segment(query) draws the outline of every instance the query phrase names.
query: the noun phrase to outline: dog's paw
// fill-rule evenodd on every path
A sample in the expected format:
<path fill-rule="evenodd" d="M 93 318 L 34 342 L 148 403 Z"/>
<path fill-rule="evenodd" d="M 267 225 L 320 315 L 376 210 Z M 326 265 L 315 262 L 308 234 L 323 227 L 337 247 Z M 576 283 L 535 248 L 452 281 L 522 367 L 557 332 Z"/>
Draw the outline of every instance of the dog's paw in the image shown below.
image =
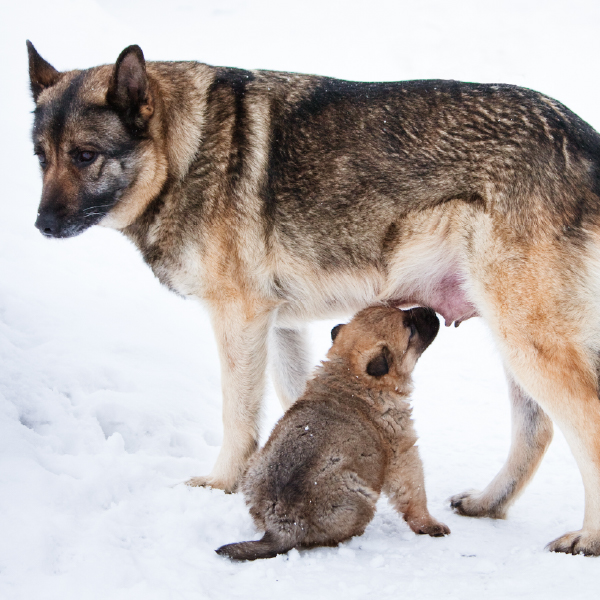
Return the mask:
<path fill-rule="evenodd" d="M 434 519 L 431 520 L 431 521 L 423 525 L 419 529 L 418 534 L 427 534 L 433 537 L 442 537 L 451 533 L 451 532 L 448 526 Z"/>
<path fill-rule="evenodd" d="M 499 519 L 505 518 L 505 510 L 504 506 L 493 502 L 481 492 L 477 490 L 470 490 L 453 496 L 449 499 L 451 508 L 457 513 L 463 516 L 478 517 L 485 517 Z"/>
<path fill-rule="evenodd" d="M 405 516 L 407 523 L 414 533 L 419 534 L 427 534 L 433 537 L 442 537 L 451 533 L 448 526 L 438 521 L 429 515 L 418 517 L 420 518 L 408 518 Z"/>
<path fill-rule="evenodd" d="M 546 549 L 553 552 L 559 552 L 576 555 L 579 554 L 589 556 L 600 556 L 600 532 L 586 532 L 582 530 L 568 533 L 558 538 L 546 546 Z"/>
<path fill-rule="evenodd" d="M 237 481 L 231 482 L 223 480 L 210 476 L 204 476 L 194 477 L 185 482 L 189 487 L 205 487 L 213 489 L 220 489 L 227 493 L 232 493 L 236 491 L 237 487 Z"/>

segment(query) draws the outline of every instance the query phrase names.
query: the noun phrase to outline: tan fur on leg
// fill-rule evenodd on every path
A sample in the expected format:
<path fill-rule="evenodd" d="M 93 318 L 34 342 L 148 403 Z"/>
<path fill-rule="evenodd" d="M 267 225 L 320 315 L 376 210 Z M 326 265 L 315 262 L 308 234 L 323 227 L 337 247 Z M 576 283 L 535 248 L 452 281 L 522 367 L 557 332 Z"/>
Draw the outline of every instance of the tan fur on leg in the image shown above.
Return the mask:
<path fill-rule="evenodd" d="M 224 433 L 223 444 L 214 468 L 209 476 L 190 479 L 187 483 L 193 486 L 209 486 L 231 492 L 235 490 L 239 480 L 246 467 L 249 458 L 257 448 L 259 433 L 258 428 L 267 359 L 267 341 L 268 333 L 274 314 L 267 311 L 248 319 L 243 307 L 232 305 L 223 311 L 216 310 L 213 314 L 213 325 L 220 351 L 223 397 L 223 417 Z"/>
<path fill-rule="evenodd" d="M 386 480 L 383 490 L 396 510 L 402 515 L 412 530 L 418 534 L 426 534 L 436 537 L 449 534 L 450 530 L 446 525 L 436 520 L 428 511 L 423 469 L 417 446 L 413 446 L 404 452 L 395 452 L 389 463 L 386 475 Z M 408 429 L 413 430 L 412 423 Z"/>

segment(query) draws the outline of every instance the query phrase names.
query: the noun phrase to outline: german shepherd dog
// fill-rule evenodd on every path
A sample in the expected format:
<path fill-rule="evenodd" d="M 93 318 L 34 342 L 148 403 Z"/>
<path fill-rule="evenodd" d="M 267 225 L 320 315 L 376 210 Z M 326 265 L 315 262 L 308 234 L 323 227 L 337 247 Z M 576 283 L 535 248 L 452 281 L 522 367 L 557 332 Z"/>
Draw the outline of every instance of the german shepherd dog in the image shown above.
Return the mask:
<path fill-rule="evenodd" d="M 240 485 L 255 523 L 266 532 L 261 540 L 229 544 L 217 549 L 217 553 L 236 560 L 270 558 L 296 547 L 333 546 L 362 533 L 373 517 L 379 495 L 383 491 L 414 532 L 438 537 L 450 533 L 449 528 L 432 517 L 428 510 L 422 465 L 418 452 L 409 402 L 412 385 L 411 375 L 418 358 L 435 338 L 439 328 L 438 318 L 431 308 L 417 308 L 404 312 L 390 307 L 374 306 L 360 311 L 349 324 L 336 326 L 332 331 L 333 346 L 302 395 L 278 422 L 264 448 L 254 454 Z"/>
<path fill-rule="evenodd" d="M 598 387 L 600 360 L 600 135 L 560 103 L 533 91 L 509 85 L 485 85 L 436 80 L 389 83 L 359 83 L 298 74 L 213 67 L 198 62 L 146 62 L 138 45 L 125 48 L 114 65 L 58 72 L 28 44 L 31 88 L 36 105 L 32 137 L 43 175 L 43 190 L 36 226 L 45 237 L 73 237 L 96 223 L 120 230 L 134 243 L 161 282 L 182 295 L 200 299 L 209 311 L 219 348 L 222 374 L 224 441 L 212 474 L 189 482 L 233 491 L 257 445 L 259 416 L 269 352 L 275 384 L 284 409 L 303 393 L 308 370 L 302 322 L 354 312 L 377 303 L 430 306 L 450 324 L 478 315 L 485 319 L 501 352 L 511 389 L 513 436 L 507 463 L 483 492 L 468 492 L 451 498 L 452 507 L 463 515 L 501 518 L 534 474 L 552 438 L 552 421 L 562 429 L 577 461 L 586 490 L 583 529 L 560 536 L 548 548 L 566 553 L 600 554 L 600 406 Z"/>

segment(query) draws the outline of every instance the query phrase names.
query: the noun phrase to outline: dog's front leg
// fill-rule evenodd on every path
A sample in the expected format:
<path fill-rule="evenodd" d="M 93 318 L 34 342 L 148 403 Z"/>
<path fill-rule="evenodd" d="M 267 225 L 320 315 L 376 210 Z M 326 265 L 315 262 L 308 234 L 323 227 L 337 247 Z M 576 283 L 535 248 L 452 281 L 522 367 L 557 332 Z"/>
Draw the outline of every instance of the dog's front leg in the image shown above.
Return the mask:
<path fill-rule="evenodd" d="M 246 468 L 247 462 L 257 447 L 259 436 L 259 419 L 265 380 L 265 373 L 267 361 L 267 341 L 274 314 L 270 310 L 257 311 L 245 306 L 234 305 L 219 307 L 211 310 L 212 321 L 220 356 L 223 399 L 223 424 L 224 430 L 222 447 L 213 470 L 208 476 L 191 478 L 187 483 L 193 486 L 209 486 L 231 492 L 235 490 L 240 479 Z"/>
<path fill-rule="evenodd" d="M 435 537 L 443 536 L 450 533 L 450 529 L 444 524 L 438 521 L 428 512 L 423 469 L 417 446 L 413 446 L 406 451 L 397 453 L 392 456 L 387 468 L 383 490 L 388 497 L 392 505 L 403 517 L 411 529 L 418 534 L 428 534 Z"/>

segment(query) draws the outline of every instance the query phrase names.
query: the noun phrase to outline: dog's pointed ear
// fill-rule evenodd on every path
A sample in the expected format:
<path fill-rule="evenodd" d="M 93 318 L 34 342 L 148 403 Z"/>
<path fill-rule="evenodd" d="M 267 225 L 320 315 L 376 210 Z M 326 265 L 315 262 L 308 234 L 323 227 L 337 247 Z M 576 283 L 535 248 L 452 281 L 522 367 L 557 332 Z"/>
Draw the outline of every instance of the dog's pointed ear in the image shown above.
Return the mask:
<path fill-rule="evenodd" d="M 343 324 L 339 324 L 332 328 L 331 332 L 331 336 L 332 342 L 335 341 L 336 338 L 339 333 L 339 332 L 343 326 Z"/>
<path fill-rule="evenodd" d="M 374 377 L 381 377 L 389 373 L 389 371 L 391 360 L 391 353 L 387 347 L 383 347 L 381 352 L 368 363 L 366 370 L 366 373 Z"/>
<path fill-rule="evenodd" d="M 122 116 L 127 124 L 136 130 L 144 130 L 154 110 L 143 52 L 139 46 L 133 45 L 124 49 L 119 56 L 115 64 L 107 92 L 106 100 L 108 104 L 114 107 Z"/>
<path fill-rule="evenodd" d="M 26 41 L 29 59 L 29 64 L 30 86 L 33 97 L 36 102 L 43 90 L 52 86 L 61 78 L 62 74 L 40 56 L 31 42 L 28 40 Z"/>

